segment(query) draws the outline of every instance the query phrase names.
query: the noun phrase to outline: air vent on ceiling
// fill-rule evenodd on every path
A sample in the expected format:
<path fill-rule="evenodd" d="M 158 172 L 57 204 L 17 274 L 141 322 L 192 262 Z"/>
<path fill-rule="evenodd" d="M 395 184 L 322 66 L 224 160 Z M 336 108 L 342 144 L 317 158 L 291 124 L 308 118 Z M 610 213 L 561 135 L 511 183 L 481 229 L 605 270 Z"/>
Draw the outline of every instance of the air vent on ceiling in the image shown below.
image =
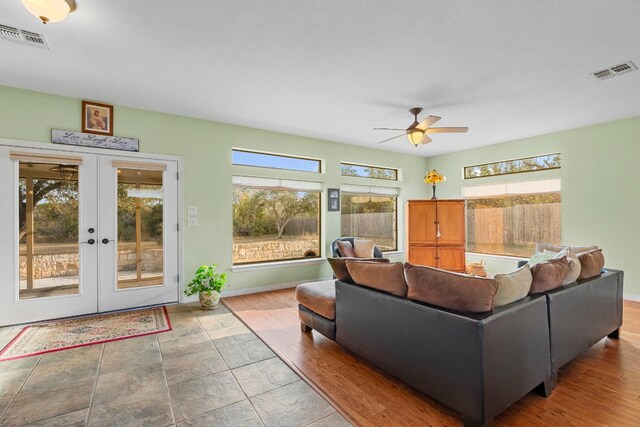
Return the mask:
<path fill-rule="evenodd" d="M 630 61 L 620 64 L 595 72 L 590 74 L 597 80 L 603 80 L 607 79 L 636 70 L 638 68 Z"/>
<path fill-rule="evenodd" d="M 40 48 L 50 50 L 49 46 L 44 35 L 37 33 L 21 29 L 0 24 L 0 38 L 5 40 Z"/>

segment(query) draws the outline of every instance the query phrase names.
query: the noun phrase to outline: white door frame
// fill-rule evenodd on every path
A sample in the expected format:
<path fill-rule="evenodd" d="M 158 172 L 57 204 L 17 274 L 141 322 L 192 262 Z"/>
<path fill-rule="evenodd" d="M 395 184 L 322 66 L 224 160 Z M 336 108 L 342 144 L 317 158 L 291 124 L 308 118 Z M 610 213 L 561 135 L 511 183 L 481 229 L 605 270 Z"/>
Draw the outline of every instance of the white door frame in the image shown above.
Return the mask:
<path fill-rule="evenodd" d="M 173 161 L 177 162 L 178 175 L 177 190 L 177 218 L 179 226 L 177 242 L 177 246 L 178 276 L 179 276 L 177 301 L 184 302 L 184 243 L 184 203 L 183 174 L 184 160 L 182 156 L 112 150 L 88 147 L 83 147 L 32 141 L 0 138 L 0 146 L 49 150 L 53 150 L 61 152 L 104 155 L 119 157 L 137 158 L 141 159 L 167 161 Z"/>

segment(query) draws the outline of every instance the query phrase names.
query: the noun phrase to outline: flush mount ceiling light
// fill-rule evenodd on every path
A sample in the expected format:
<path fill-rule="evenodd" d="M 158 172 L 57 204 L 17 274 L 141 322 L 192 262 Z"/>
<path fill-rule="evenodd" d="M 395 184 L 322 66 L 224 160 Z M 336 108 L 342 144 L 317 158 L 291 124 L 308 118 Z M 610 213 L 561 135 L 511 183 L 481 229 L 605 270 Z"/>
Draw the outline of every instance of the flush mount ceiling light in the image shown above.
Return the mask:
<path fill-rule="evenodd" d="M 59 22 L 65 19 L 68 14 L 76 10 L 76 5 L 75 0 L 21 0 L 25 8 L 33 15 L 39 19 L 45 24 L 52 22 Z"/>

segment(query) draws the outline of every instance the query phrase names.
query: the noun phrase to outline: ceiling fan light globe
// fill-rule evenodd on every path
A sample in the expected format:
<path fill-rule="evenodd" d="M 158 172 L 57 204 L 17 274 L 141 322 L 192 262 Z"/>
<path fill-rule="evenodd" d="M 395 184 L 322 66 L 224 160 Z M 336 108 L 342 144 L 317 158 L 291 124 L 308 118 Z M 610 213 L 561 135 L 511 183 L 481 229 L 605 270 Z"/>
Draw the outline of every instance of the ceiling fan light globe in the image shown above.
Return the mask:
<path fill-rule="evenodd" d="M 425 132 L 419 129 L 413 129 L 409 131 L 407 131 L 407 137 L 410 143 L 417 147 L 419 145 L 420 145 L 423 140 Z"/>
<path fill-rule="evenodd" d="M 53 22 L 59 22 L 65 19 L 67 15 L 75 10 L 76 6 L 74 0 L 21 0 L 25 8 L 33 15 L 44 23 Z"/>

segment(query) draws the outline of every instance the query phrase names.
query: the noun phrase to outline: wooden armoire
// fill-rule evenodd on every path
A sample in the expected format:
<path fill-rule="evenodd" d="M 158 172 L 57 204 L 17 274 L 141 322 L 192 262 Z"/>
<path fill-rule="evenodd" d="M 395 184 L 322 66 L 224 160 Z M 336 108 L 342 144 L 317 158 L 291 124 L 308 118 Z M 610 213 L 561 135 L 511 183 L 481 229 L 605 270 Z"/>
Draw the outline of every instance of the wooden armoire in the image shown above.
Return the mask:
<path fill-rule="evenodd" d="M 465 273 L 466 227 L 466 200 L 409 200 L 408 205 L 408 262 L 417 265 L 429 266 L 451 271 Z"/>

